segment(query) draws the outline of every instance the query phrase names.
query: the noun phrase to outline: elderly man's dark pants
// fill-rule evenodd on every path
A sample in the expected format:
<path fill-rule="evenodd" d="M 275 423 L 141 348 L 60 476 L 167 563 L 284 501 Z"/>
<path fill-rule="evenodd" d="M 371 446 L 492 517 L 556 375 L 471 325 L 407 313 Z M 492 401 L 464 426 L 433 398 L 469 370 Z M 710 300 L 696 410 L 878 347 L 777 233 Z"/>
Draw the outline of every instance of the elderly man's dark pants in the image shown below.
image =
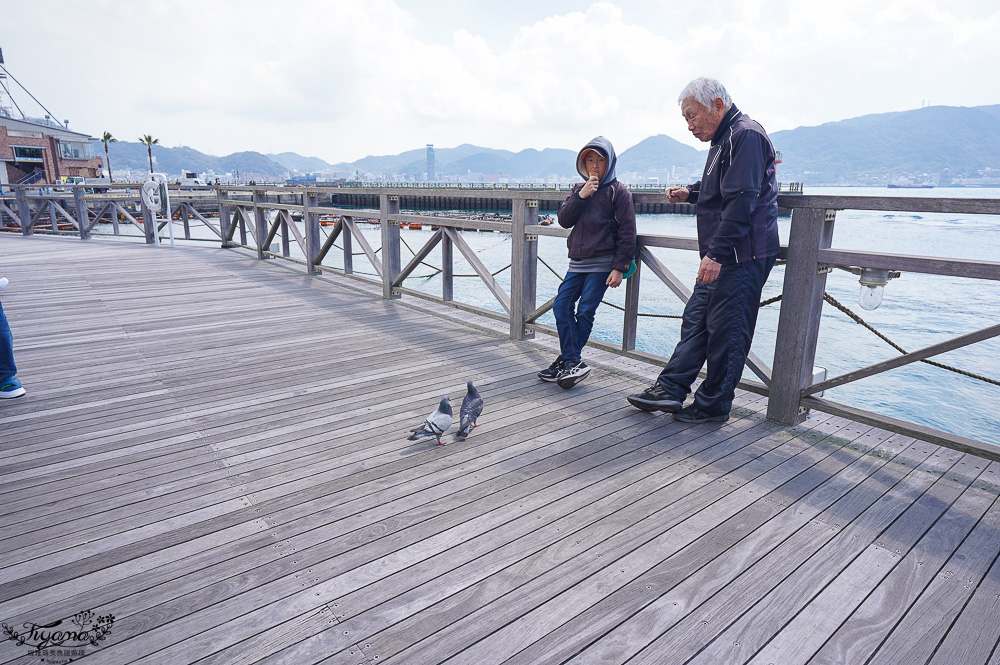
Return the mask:
<path fill-rule="evenodd" d="M 710 284 L 697 284 L 684 310 L 680 340 L 657 381 L 667 394 L 683 403 L 702 366 L 707 362 L 707 375 L 695 394 L 694 405 L 711 416 L 729 413 L 735 393 L 735 387 L 740 379 L 751 344 L 763 286 L 775 261 L 773 257 L 722 267 L 718 278 Z"/>

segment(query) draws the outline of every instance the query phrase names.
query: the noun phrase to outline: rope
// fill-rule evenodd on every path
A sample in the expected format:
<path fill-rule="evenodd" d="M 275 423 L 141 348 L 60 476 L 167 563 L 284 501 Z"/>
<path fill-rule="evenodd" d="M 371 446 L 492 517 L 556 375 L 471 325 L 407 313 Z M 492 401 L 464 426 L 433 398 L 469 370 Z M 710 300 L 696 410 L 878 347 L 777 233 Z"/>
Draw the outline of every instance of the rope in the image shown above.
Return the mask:
<path fill-rule="evenodd" d="M 891 346 L 896 350 L 905 355 L 907 351 L 878 331 L 860 317 L 827 293 L 824 293 L 824 300 L 832 305 L 844 313 L 850 318 L 870 331 Z M 1000 386 L 1000 381 L 996 380 L 958 368 L 927 359 L 922 359 L 921 362 L 994 385 Z"/>
<path fill-rule="evenodd" d="M 759 307 L 762 308 L 770 304 L 780 301 L 782 298 L 782 293 L 772 298 L 764 301 L 759 304 Z"/>
<path fill-rule="evenodd" d="M 636 315 L 641 317 L 658 318 L 681 319 L 684 317 L 680 315 L 674 315 L 656 314 L 640 312 Z M 602 299 L 602 304 L 606 304 L 613 308 L 624 312 L 625 308 Z"/>

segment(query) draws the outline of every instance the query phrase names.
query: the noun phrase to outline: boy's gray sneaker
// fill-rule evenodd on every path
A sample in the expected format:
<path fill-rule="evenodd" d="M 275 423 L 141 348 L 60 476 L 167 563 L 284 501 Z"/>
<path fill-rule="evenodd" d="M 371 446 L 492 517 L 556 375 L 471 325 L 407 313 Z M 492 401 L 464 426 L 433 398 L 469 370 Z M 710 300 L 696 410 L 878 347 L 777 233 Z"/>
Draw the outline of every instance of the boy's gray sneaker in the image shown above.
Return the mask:
<path fill-rule="evenodd" d="M 564 366 L 557 379 L 557 384 L 561 388 L 568 389 L 585 379 L 590 372 L 590 368 L 582 361 L 570 366 Z"/>
<path fill-rule="evenodd" d="M 550 381 L 548 382 L 556 381 L 564 368 L 564 363 L 560 355 L 549 367 L 538 372 L 537 376 L 544 381 Z"/>

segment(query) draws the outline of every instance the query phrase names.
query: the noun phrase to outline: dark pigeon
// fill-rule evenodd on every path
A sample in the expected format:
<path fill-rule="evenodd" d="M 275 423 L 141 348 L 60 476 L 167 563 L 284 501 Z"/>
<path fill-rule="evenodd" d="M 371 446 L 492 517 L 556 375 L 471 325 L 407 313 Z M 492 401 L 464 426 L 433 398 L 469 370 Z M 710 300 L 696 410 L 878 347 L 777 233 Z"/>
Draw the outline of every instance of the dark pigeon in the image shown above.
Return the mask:
<path fill-rule="evenodd" d="M 464 441 L 470 433 L 472 428 L 477 427 L 477 420 L 483 409 L 483 400 L 479 393 L 471 381 L 467 382 L 467 393 L 463 400 L 460 411 L 460 426 L 455 436 L 457 440 Z"/>

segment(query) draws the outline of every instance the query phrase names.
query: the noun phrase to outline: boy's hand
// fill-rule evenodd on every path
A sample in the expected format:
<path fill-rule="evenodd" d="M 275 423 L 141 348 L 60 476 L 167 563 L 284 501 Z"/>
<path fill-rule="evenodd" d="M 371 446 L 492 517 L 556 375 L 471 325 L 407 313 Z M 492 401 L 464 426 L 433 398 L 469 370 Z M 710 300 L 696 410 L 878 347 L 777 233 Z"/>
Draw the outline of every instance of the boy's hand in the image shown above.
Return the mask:
<path fill-rule="evenodd" d="M 595 175 L 591 175 L 579 193 L 580 198 L 587 198 L 597 191 L 599 184 L 599 178 Z"/>
<path fill-rule="evenodd" d="M 607 279 L 606 284 L 612 288 L 616 288 L 622 283 L 623 279 L 623 273 L 618 270 L 612 270 Z"/>
<path fill-rule="evenodd" d="M 667 199 L 669 203 L 681 203 L 687 201 L 690 192 L 687 188 L 681 187 L 671 187 L 666 192 Z"/>

